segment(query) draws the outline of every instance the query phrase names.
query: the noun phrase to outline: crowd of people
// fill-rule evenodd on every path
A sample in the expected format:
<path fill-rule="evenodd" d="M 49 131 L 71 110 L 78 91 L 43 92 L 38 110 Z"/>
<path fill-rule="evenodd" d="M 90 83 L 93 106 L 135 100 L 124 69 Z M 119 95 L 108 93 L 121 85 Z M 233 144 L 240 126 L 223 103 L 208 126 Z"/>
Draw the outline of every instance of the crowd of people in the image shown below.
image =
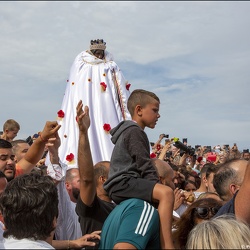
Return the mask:
<path fill-rule="evenodd" d="M 90 50 L 78 55 L 71 70 L 71 80 L 60 112 L 61 120 L 46 122 L 42 130 L 25 139 L 16 139 L 21 128 L 17 121 L 10 119 L 3 124 L 3 132 L 0 137 L 0 249 L 28 249 L 168 249 L 240 249 L 250 248 L 250 209 L 245 198 L 250 196 L 250 159 L 249 148 L 240 152 L 236 144 L 210 147 L 199 145 L 189 146 L 185 137 L 182 141 L 161 133 L 156 141 L 150 143 L 144 129 L 148 127 L 153 129 L 160 117 L 160 100 L 154 93 L 146 90 L 138 89 L 123 95 L 124 91 L 128 91 L 128 85 L 118 67 L 113 61 L 109 65 L 110 54 L 105 51 L 106 43 L 102 40 L 92 40 Z M 89 65 L 99 67 L 102 77 L 109 76 L 109 83 L 97 78 L 101 83 L 102 94 L 108 93 L 113 83 L 120 88 L 107 97 L 114 98 L 113 106 L 117 114 L 110 128 L 103 126 L 105 115 L 95 121 L 95 108 L 79 97 L 78 101 L 71 102 L 73 89 L 83 79 L 92 84 L 94 77 Z M 71 119 L 72 136 L 67 125 L 66 119 Z M 68 106 L 74 109 L 70 115 L 65 111 Z M 102 137 L 111 142 L 99 143 Z M 62 112 L 69 116 L 63 121 Z M 103 95 L 100 107 L 106 99 Z M 98 127 L 103 127 L 101 136 Z M 79 72 L 87 67 L 87 71 Z M 74 78 L 77 71 L 78 79 Z"/>

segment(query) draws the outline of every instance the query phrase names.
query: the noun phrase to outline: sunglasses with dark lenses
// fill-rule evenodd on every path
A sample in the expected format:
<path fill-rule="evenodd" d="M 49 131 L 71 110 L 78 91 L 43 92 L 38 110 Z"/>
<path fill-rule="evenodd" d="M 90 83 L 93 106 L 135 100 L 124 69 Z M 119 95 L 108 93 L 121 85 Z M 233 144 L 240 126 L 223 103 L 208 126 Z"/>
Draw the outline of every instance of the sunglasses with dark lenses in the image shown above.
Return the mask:
<path fill-rule="evenodd" d="M 200 218 L 207 218 L 209 214 L 210 211 L 213 216 L 217 213 L 220 208 L 221 207 L 198 207 L 196 208 L 195 209 L 195 210 L 197 214 Z"/>

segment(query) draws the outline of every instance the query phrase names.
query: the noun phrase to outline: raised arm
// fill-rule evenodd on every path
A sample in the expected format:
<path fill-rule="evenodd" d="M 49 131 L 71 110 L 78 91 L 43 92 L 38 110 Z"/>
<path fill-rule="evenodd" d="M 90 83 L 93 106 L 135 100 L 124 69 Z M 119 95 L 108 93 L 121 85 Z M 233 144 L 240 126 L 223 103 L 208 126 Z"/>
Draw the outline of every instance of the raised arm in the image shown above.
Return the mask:
<path fill-rule="evenodd" d="M 91 206 L 96 194 L 96 187 L 94 177 L 93 162 L 89 143 L 88 134 L 88 129 L 90 125 L 89 109 L 86 105 L 83 112 L 83 104 L 80 100 L 76 108 L 77 114 L 77 118 L 79 129 L 79 133 L 78 156 L 78 165 L 80 176 L 80 196 L 83 203 L 88 206 Z"/>
<path fill-rule="evenodd" d="M 164 160 L 166 154 L 169 150 L 171 147 L 171 141 L 170 140 L 166 142 L 158 158 L 161 160 Z"/>
<path fill-rule="evenodd" d="M 248 161 L 248 165 L 247 165 L 245 174 L 243 182 L 235 198 L 235 214 L 236 218 L 244 221 L 250 225 L 250 206 L 248 205 L 247 204 L 247 200 L 250 196 L 250 161 Z"/>
<path fill-rule="evenodd" d="M 61 126 L 55 121 L 47 121 L 44 128 L 42 132 L 40 132 L 40 136 L 36 139 L 27 152 L 23 158 L 16 164 L 22 169 L 23 173 L 29 173 L 41 158 L 44 152 L 45 145 L 47 142 L 49 138 L 53 138 Z"/>

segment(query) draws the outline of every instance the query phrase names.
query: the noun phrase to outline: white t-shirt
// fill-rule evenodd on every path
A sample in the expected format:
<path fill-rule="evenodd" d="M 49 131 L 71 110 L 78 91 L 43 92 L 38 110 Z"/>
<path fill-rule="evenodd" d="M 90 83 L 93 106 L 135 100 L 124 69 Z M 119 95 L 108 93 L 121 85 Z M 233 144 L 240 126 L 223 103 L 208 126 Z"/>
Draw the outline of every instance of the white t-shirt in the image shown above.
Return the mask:
<path fill-rule="evenodd" d="M 0 249 L 56 249 L 51 246 L 51 245 L 44 241 L 31 239 L 27 239 L 27 238 L 19 240 L 12 237 L 8 237 L 8 238 L 5 239 L 5 237 L 0 243 Z"/>

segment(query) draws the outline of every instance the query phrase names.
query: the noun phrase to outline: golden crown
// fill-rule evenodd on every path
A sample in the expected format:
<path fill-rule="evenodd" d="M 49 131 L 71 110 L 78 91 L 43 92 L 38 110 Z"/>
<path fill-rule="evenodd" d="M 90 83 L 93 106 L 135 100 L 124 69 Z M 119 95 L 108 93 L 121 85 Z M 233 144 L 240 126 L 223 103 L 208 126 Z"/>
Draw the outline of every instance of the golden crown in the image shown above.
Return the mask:
<path fill-rule="evenodd" d="M 103 39 L 98 39 L 96 40 L 91 40 L 90 45 L 90 50 L 105 50 L 106 48 L 106 42 L 103 41 Z"/>

